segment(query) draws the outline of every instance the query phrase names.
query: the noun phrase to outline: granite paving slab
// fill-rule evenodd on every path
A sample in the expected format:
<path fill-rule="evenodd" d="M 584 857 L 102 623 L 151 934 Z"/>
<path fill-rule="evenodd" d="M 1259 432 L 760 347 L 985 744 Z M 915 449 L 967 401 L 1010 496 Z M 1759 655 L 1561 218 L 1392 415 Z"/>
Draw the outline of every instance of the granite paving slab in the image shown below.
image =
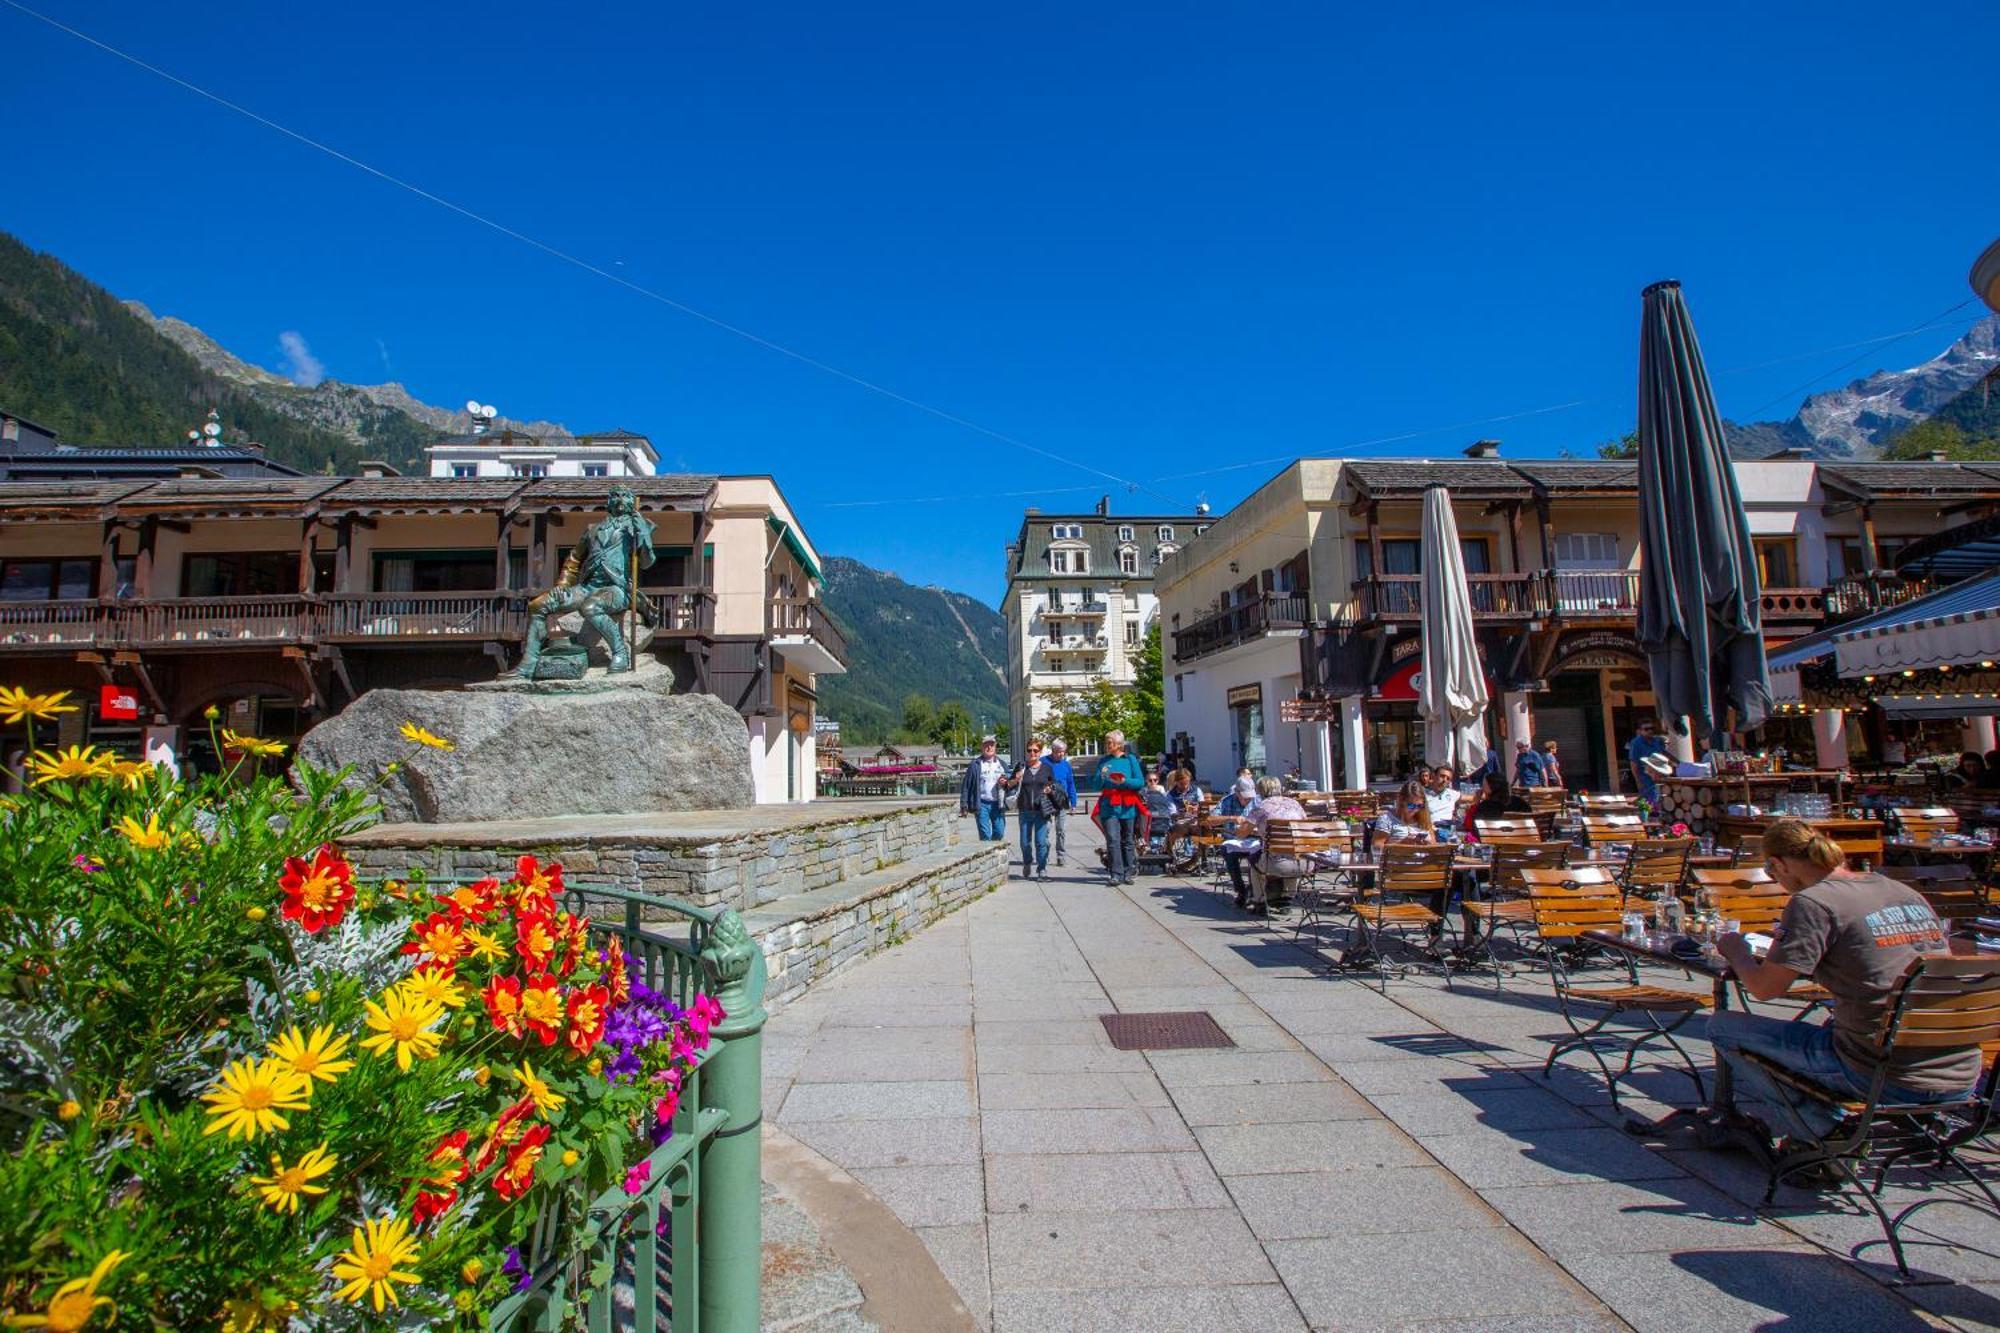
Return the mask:
<path fill-rule="evenodd" d="M 1514 1315 L 1551 1317 L 1601 1313 L 1603 1306 L 1592 1294 L 1515 1233 L 1502 1227 L 1268 1242 L 1270 1258 L 1307 1319 L 1315 1328 L 1404 1327 L 1435 1321 Z"/>
<path fill-rule="evenodd" d="M 1214 1209 L 1230 1206 L 1231 1199 L 1202 1153 L 1192 1151 L 1145 1153 L 1081 1153 L 1054 1155 L 987 1155 L 985 1201 L 991 1213 L 1115 1212 L 1184 1208 Z"/>
<path fill-rule="evenodd" d="M 1265 1241 L 1366 1234 L 1503 1227 L 1508 1223 L 1451 1174 L 1439 1168 L 1414 1166 L 1405 1168 L 1230 1176 L 1226 1187 L 1256 1236 Z"/>
<path fill-rule="evenodd" d="M 1275 1278 L 1263 1250 L 1234 1208 L 1112 1212 L 1108 1213 L 1004 1213 L 991 1215 L 987 1221 L 995 1290 L 1104 1287 L 1203 1287 L 1271 1281 Z"/>

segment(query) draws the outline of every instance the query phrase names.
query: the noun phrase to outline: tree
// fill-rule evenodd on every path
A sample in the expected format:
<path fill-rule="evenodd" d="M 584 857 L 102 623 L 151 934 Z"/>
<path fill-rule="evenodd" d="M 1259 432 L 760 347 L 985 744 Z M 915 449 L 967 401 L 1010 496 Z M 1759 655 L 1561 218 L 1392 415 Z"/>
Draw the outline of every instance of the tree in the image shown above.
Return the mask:
<path fill-rule="evenodd" d="M 1072 749 L 1080 750 L 1113 729 L 1123 731 L 1134 748 L 1141 748 L 1139 711 L 1132 702 L 1130 689 L 1122 690 L 1107 680 L 1100 680 L 1084 690 L 1053 688 L 1040 691 L 1047 710 L 1039 731 L 1045 740 L 1064 739 Z"/>
<path fill-rule="evenodd" d="M 936 706 L 929 696 L 914 692 L 905 696 L 902 707 L 902 728 L 913 740 L 924 741 L 929 739 L 935 725 L 937 713 Z"/>
<path fill-rule="evenodd" d="M 1134 746 L 1143 754 L 1160 754 L 1165 752 L 1164 682 L 1161 626 L 1155 618 L 1135 659 L 1135 681 L 1127 695 L 1132 718 L 1130 733 Z"/>
<path fill-rule="evenodd" d="M 929 734 L 932 742 L 960 753 L 969 751 L 976 736 L 974 720 L 965 706 L 957 700 L 950 700 L 941 705 L 935 712 Z"/>
<path fill-rule="evenodd" d="M 1597 457 L 1604 459 L 1636 459 L 1639 455 L 1639 434 L 1635 428 L 1617 439 L 1600 442 L 1596 448 Z"/>

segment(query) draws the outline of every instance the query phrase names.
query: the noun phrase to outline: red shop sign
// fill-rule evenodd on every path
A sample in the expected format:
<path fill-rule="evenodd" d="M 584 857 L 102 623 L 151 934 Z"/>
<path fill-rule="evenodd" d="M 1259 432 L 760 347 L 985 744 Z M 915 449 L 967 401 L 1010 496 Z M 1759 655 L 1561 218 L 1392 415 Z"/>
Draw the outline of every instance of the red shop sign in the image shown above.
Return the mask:
<path fill-rule="evenodd" d="M 137 721 L 140 715 L 138 697 L 131 689 L 115 685 L 102 685 L 100 691 L 99 716 L 105 720 Z"/>

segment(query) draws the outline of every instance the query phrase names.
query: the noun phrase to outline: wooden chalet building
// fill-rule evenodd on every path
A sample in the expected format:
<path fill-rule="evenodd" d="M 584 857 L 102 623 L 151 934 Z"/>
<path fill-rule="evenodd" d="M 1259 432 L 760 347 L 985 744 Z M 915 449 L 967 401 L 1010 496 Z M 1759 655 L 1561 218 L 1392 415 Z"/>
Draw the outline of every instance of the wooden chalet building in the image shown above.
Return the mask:
<path fill-rule="evenodd" d="M 742 713 L 760 801 L 811 799 L 816 676 L 846 670 L 846 642 L 819 602 L 819 560 L 775 482 L 766 476 L 671 475 L 615 478 L 418 478 L 118 479 L 0 482 L 0 684 L 74 691 L 87 707 L 62 721 L 61 743 L 94 742 L 137 753 L 145 743 L 163 743 L 200 763 L 209 757 L 205 709 L 221 707 L 225 725 L 288 741 L 370 688 L 445 688 L 494 677 L 518 657 L 529 595 L 553 583 L 573 543 L 600 515 L 613 485 L 630 486 L 656 530 L 657 561 L 641 581 L 662 612 L 651 651 L 675 671 L 683 688 L 715 694 Z M 8 769 L 18 769 L 22 732 L 0 732 Z"/>

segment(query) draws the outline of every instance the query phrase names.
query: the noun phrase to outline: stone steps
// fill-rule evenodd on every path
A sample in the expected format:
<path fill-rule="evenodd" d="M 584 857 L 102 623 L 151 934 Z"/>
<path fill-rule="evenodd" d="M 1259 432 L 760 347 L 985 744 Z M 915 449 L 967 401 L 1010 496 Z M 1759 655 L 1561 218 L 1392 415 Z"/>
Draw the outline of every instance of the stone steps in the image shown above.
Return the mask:
<path fill-rule="evenodd" d="M 901 941 L 1005 881 L 1008 861 L 1002 844 L 972 842 L 922 854 L 883 869 L 765 902 L 743 913 L 744 922 L 761 946 L 769 968 L 768 1004 L 780 1004 L 855 962 Z"/>

